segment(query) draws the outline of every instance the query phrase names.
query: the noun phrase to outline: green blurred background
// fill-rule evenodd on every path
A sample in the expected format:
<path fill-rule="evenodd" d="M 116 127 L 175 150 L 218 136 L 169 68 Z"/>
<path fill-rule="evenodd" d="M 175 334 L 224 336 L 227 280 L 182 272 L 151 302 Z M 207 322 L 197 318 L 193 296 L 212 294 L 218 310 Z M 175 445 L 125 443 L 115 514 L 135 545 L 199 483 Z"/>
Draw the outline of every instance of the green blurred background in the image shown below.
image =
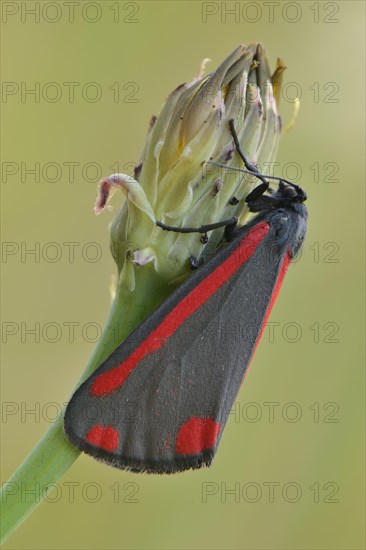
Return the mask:
<path fill-rule="evenodd" d="M 3 349 L 2 354 L 2 480 L 6 480 L 51 424 L 57 410 L 67 398 L 83 370 L 110 307 L 109 287 L 114 265 L 108 251 L 110 212 L 95 218 L 93 211 L 98 178 L 116 171 L 129 171 L 141 152 L 149 117 L 157 113 L 168 92 L 197 73 L 202 58 L 211 57 L 210 71 L 240 43 L 263 41 L 273 68 L 277 57 L 283 57 L 288 67 L 284 79 L 288 93 L 280 103 L 285 124 L 291 117 L 295 90 L 301 90 L 301 108 L 296 127 L 282 138 L 277 173 L 297 178 L 308 192 L 309 230 L 302 258 L 291 268 L 270 319 L 275 337 L 266 330 L 211 469 L 164 477 L 140 475 L 115 470 L 82 455 L 49 497 L 3 546 L 8 549 L 165 548 L 319 549 L 364 548 L 364 447 L 363 302 L 364 88 L 364 2 L 128 2 L 106 1 L 101 2 L 41 2 L 34 16 L 35 2 L 2 2 L 3 51 L 2 186 L 3 285 L 2 304 Z M 24 332 L 39 323 L 39 338 Z M 25 172 L 39 162 L 39 176 Z M 36 255 L 24 255 L 24 248 L 40 248 Z M 74 261 L 70 261 L 70 242 L 76 243 Z M 76 323 L 74 338 L 69 337 L 70 323 Z M 33 86 L 37 95 L 23 94 Z"/>

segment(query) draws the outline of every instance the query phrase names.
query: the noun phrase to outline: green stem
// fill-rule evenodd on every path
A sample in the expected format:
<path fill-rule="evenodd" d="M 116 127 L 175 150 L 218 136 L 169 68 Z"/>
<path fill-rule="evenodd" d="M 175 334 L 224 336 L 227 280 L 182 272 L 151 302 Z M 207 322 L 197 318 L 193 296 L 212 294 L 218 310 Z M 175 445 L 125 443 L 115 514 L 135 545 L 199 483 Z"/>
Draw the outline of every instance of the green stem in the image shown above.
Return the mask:
<path fill-rule="evenodd" d="M 52 484 L 56 483 L 71 466 L 81 453 L 66 440 L 63 431 L 63 413 L 57 421 L 42 438 L 9 480 L 3 485 L 0 496 L 1 510 L 1 521 L 0 542 L 4 542 L 44 499 L 52 488 Z M 111 311 L 102 335 L 90 359 L 78 385 L 92 373 L 132 331 L 149 314 L 164 300 L 171 290 L 167 285 L 154 271 L 150 266 L 146 266 L 136 272 L 136 288 L 135 292 L 129 292 L 124 286 L 120 287 L 112 306 Z M 118 326 L 118 337 L 115 331 Z"/>

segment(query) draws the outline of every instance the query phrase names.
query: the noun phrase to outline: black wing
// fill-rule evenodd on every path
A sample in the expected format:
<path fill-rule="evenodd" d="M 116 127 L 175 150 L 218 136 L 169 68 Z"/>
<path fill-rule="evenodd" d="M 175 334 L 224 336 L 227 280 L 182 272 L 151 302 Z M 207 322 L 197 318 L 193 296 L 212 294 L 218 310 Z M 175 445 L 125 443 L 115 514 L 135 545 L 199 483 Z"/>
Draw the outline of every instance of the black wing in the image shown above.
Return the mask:
<path fill-rule="evenodd" d="M 81 450 L 116 467 L 138 471 L 170 473 L 210 464 L 216 450 L 233 404 L 290 259 L 290 253 L 299 232 L 299 226 L 305 223 L 298 214 L 278 212 L 272 215 L 268 213 L 258 222 L 241 229 L 234 240 L 194 273 L 148 318 L 144 321 L 76 391 L 67 408 L 65 416 L 65 432 L 69 440 Z"/>

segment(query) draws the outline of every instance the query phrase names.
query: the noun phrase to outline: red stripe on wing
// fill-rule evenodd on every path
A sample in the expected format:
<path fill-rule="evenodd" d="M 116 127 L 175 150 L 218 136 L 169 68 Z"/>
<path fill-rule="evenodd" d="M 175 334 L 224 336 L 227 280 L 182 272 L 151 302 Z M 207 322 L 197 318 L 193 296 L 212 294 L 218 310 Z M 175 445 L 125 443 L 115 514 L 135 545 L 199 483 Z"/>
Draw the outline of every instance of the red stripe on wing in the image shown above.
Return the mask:
<path fill-rule="evenodd" d="M 281 267 L 276 283 L 271 296 L 270 300 L 263 322 L 261 329 L 254 346 L 251 357 L 248 363 L 248 366 L 245 372 L 243 382 L 248 373 L 250 365 L 264 330 L 272 309 L 276 300 L 283 282 L 284 277 L 287 271 L 289 265 L 291 261 L 291 257 L 290 253 L 287 253 L 284 258 Z"/>
<path fill-rule="evenodd" d="M 192 290 L 171 310 L 160 324 L 132 353 L 126 360 L 116 367 L 100 375 L 94 380 L 90 391 L 93 396 L 103 396 L 111 393 L 122 386 L 132 371 L 145 356 L 161 348 L 171 336 L 184 322 L 190 316 L 197 310 L 251 257 L 260 243 L 268 232 L 269 226 L 267 222 L 262 222 L 253 227 L 228 258 L 220 264 L 217 268 Z"/>

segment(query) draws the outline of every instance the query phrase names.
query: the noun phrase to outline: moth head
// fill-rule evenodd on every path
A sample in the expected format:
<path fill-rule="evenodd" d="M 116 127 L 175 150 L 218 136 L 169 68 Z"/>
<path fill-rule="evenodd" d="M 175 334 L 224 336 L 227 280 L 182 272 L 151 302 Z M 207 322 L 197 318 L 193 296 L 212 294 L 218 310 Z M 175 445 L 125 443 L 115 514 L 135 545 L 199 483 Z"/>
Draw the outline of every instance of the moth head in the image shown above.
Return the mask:
<path fill-rule="evenodd" d="M 279 186 L 279 190 L 283 198 L 287 200 L 287 201 L 301 203 L 307 200 L 307 196 L 305 192 L 298 185 L 291 183 L 292 184 L 280 180 Z"/>

